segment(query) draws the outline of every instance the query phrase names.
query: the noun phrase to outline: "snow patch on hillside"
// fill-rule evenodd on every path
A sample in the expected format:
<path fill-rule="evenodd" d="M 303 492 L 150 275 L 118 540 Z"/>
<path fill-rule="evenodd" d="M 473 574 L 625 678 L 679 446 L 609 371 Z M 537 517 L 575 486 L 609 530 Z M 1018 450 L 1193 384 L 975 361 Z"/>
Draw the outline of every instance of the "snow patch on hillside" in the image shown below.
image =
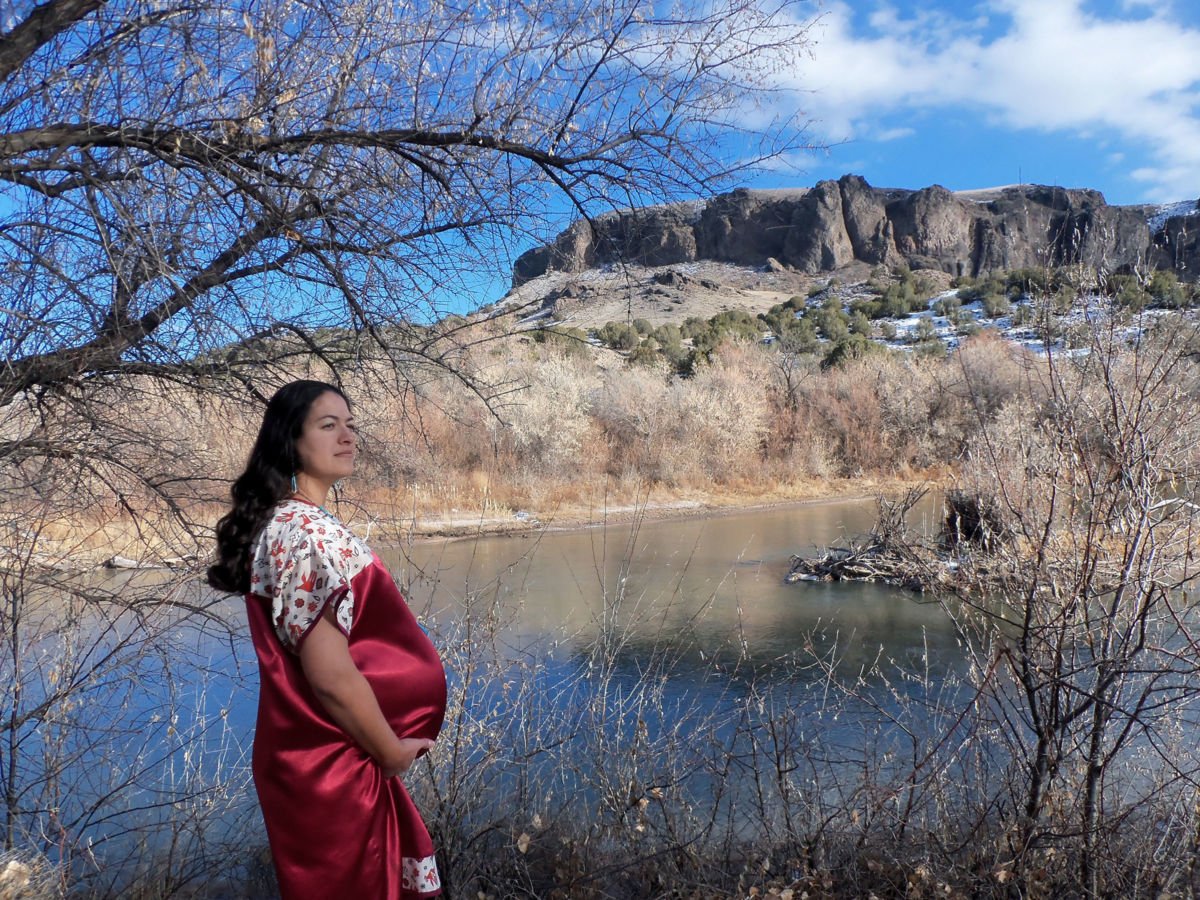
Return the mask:
<path fill-rule="evenodd" d="M 1181 216 L 1194 216 L 1200 213 L 1200 201 L 1190 200 L 1160 205 L 1154 208 L 1154 212 L 1146 219 L 1152 235 L 1163 229 L 1168 219 Z"/>

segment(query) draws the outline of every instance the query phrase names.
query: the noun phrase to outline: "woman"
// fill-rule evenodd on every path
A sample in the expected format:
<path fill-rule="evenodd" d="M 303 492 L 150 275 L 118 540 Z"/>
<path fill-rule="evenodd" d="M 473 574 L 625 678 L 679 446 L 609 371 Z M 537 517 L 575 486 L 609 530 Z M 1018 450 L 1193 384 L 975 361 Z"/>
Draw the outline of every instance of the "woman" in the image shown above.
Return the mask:
<path fill-rule="evenodd" d="M 434 896 L 441 891 L 430 835 L 397 776 L 432 745 L 442 725 L 446 696 L 444 672 L 437 654 L 378 558 L 324 507 L 333 483 L 353 472 L 358 438 L 347 399 L 336 387 L 317 381 L 296 381 L 281 388 L 269 402 L 245 471 L 232 485 L 233 509 L 217 523 L 218 561 L 208 570 L 208 582 L 217 589 L 245 594 L 250 628 L 260 667 L 260 693 L 252 769 L 283 898 L 347 898 L 374 900 Z"/>

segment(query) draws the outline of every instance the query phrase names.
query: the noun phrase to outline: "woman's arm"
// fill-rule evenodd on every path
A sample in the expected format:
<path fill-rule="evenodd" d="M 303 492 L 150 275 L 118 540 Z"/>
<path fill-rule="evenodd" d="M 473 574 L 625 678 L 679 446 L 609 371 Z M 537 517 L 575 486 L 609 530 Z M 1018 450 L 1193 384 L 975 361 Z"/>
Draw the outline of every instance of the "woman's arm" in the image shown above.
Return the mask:
<path fill-rule="evenodd" d="M 420 752 L 432 746 L 434 741 L 428 739 L 400 738 L 392 731 L 367 680 L 354 664 L 344 633 L 322 615 L 302 643 L 299 656 L 302 668 L 319 701 L 331 718 L 377 762 L 386 778 L 406 771 Z"/>

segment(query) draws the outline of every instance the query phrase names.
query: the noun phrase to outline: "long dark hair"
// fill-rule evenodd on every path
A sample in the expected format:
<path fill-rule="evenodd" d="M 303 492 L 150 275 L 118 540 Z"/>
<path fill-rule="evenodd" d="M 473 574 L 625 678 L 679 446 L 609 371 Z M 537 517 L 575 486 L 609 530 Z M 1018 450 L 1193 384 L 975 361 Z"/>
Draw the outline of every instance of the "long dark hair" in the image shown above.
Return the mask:
<path fill-rule="evenodd" d="M 285 385 L 274 394 L 267 405 L 259 432 L 245 469 L 231 486 L 232 508 L 216 525 L 217 561 L 207 570 L 207 581 L 215 589 L 233 593 L 247 593 L 250 588 L 250 554 L 252 542 L 267 521 L 274 506 L 292 492 L 291 479 L 300 466 L 295 447 L 313 402 L 326 392 L 336 393 L 349 403 L 343 392 L 335 386 L 315 380 L 298 380 Z"/>

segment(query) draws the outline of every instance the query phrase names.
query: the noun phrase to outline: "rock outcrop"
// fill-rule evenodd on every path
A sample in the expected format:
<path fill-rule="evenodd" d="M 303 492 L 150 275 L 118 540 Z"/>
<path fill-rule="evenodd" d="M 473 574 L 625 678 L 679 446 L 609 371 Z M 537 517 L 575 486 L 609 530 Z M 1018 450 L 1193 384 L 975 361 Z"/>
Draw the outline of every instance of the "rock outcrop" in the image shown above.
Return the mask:
<path fill-rule="evenodd" d="M 1200 204 L 1151 223 L 1154 206 L 1109 206 L 1098 191 L 1029 185 L 956 193 L 936 185 L 919 190 L 874 188 L 859 176 L 848 175 L 806 189 L 758 191 L 741 189 L 698 203 L 662 206 L 600 216 L 591 223 L 576 222 L 548 246 L 529 251 L 518 259 L 514 268 L 514 286 L 551 271 L 579 272 L 612 262 L 659 266 L 709 259 L 750 266 L 781 266 L 809 274 L 835 270 L 854 262 L 939 269 L 957 275 L 978 275 L 1017 268 L 1078 264 L 1097 271 L 1112 272 L 1170 268 L 1183 279 L 1194 280 L 1200 271 Z"/>

